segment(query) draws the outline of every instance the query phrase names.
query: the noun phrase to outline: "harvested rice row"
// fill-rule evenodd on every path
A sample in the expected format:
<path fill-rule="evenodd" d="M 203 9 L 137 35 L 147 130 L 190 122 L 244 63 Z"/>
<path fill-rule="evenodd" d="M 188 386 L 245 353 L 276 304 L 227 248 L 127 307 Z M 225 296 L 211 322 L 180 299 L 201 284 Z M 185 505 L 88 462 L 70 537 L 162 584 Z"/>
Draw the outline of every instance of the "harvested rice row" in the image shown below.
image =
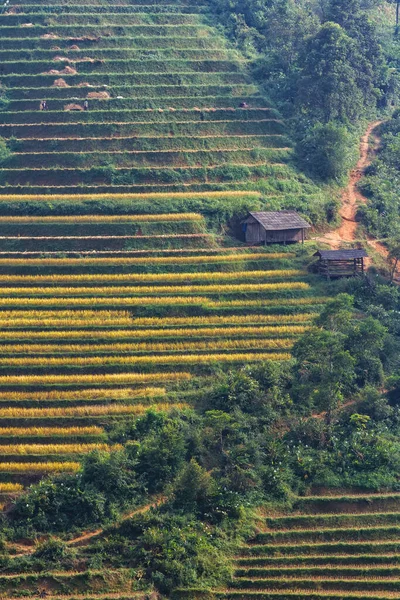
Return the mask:
<path fill-rule="evenodd" d="M 8 493 L 19 492 L 23 490 L 23 485 L 15 483 L 0 483 L 0 493 Z"/>
<path fill-rule="evenodd" d="M 64 462 L 22 463 L 0 462 L 0 472 L 7 473 L 29 473 L 33 472 L 40 473 L 65 472 L 77 472 L 80 467 L 80 463 L 74 462 Z"/>
<path fill-rule="evenodd" d="M 47 267 L 103 266 L 140 265 L 146 264 L 153 265 L 188 264 L 206 264 L 243 261 L 278 260 L 287 258 L 290 259 L 296 256 L 292 253 L 267 253 L 261 250 L 260 252 L 210 255 L 202 256 L 137 257 L 137 258 L 128 257 L 106 258 L 97 257 L 85 258 L 48 258 L 34 259 L 30 258 L 20 259 L 0 259 L 0 266 Z"/>
<path fill-rule="evenodd" d="M 238 308 L 243 307 L 293 306 L 300 305 L 308 305 L 326 303 L 326 299 L 322 302 L 314 298 L 288 299 L 283 300 L 280 298 L 275 300 L 225 300 L 213 301 L 206 297 L 197 296 L 135 297 L 107 297 L 86 297 L 76 298 L 72 297 L 62 298 L 43 298 L 39 297 L 35 298 L 21 297 L 0 298 L 0 306 L 32 306 L 57 307 L 86 306 L 91 307 L 98 306 L 102 307 L 107 306 L 152 306 L 201 306 L 214 309 L 228 307 Z M 280 284 L 281 288 L 273 287 L 273 291 L 304 291 L 310 289 L 309 284 L 298 282 L 290 284 Z"/>
<path fill-rule="evenodd" d="M 128 400 L 161 397 L 166 395 L 166 389 L 161 387 L 149 387 L 136 389 L 129 388 L 103 389 L 86 389 L 74 391 L 55 391 L 29 392 L 0 392 L 0 401 L 14 402 L 17 401 L 34 401 L 38 402 L 84 400 Z M 1 433 L 4 430 L 0 430 L 0 435 L 5 435 Z"/>
<path fill-rule="evenodd" d="M 165 214 L 147 214 L 133 215 L 129 214 L 117 215 L 83 215 L 61 216 L 0 216 L 0 223 L 11 224 L 29 224 L 50 223 L 54 224 L 58 223 L 65 224 L 69 223 L 73 225 L 77 223 L 116 223 L 125 222 L 129 223 L 142 222 L 168 222 L 191 221 L 203 221 L 203 215 L 196 213 L 167 213 Z"/>
<path fill-rule="evenodd" d="M 157 193 L 149 193 L 145 194 L 131 193 L 90 194 L 90 200 L 146 200 L 163 199 L 167 201 L 174 199 L 201 199 L 205 198 L 204 192 L 183 192 L 167 193 L 159 192 Z M 207 192 L 206 198 L 232 198 L 236 197 L 257 199 L 261 196 L 260 192 L 235 190 L 236 191 L 215 191 Z M 5 202 L 16 201 L 18 202 L 37 201 L 43 202 L 43 195 L 29 194 L 15 194 L 10 195 L 1 195 L 0 200 Z M 59 201 L 78 202 L 87 201 L 88 197 L 86 194 L 78 194 L 74 195 L 62 194 L 46 194 L 46 200 L 53 201 Z"/>
<path fill-rule="evenodd" d="M 163 403 L 158 403 L 153 405 L 109 405 L 81 406 L 57 408 L 0 408 L 0 418 L 19 418 L 23 419 L 30 418 L 55 417 L 68 417 L 72 416 L 76 417 L 93 416 L 124 415 L 138 415 L 143 414 L 150 409 L 162 412 L 174 409 L 182 410 L 190 406 L 185 403 L 177 403 L 173 404 Z"/>
<path fill-rule="evenodd" d="M 14 318 L 19 319 L 30 320 L 39 318 L 42 319 L 47 319 L 57 317 L 57 319 L 66 319 L 70 320 L 75 319 L 85 319 L 90 320 L 94 319 L 99 322 L 107 320 L 113 321 L 116 319 L 128 319 L 132 317 L 128 311 L 118 311 L 106 310 L 100 311 L 82 310 L 84 311 L 77 310 L 51 311 L 33 310 L 31 311 L 20 311 L 17 313 L 14 311 L 4 311 L 0 312 L 0 322 Z"/>
<path fill-rule="evenodd" d="M 181 329 L 108 330 L 104 331 L 93 330 L 63 331 L 0 331 L 0 340 L 37 340 L 41 339 L 50 340 L 97 340 L 102 339 L 107 340 L 156 338 L 219 337 L 225 338 L 229 336 L 237 337 L 275 335 L 296 336 L 305 332 L 309 327 L 305 325 L 281 326 L 250 327 Z M 53 352 L 64 352 L 95 351 L 95 346 L 86 345 L 76 346 L 33 345 L 20 344 L 16 345 L 9 345 L 0 347 L 0 355 L 6 353 Z M 124 348 L 122 344 L 115 344 L 114 346 L 117 352 L 124 351 L 129 351 L 128 347 Z M 129 344 L 129 348 L 134 348 L 134 344 Z M 187 346 L 186 342 L 180 342 Z"/>
<path fill-rule="evenodd" d="M 206 341 L 171 343 L 138 343 L 92 345 L 88 344 L 68 345 L 41 345 L 37 344 L 29 345 L 8 345 L 0 347 L 0 354 L 45 354 L 54 355 L 90 353 L 117 353 L 154 352 L 192 352 L 209 350 L 213 351 L 217 350 L 240 349 L 266 349 L 270 350 L 279 349 L 291 349 L 294 343 L 293 339 L 260 339 L 257 337 L 252 339 L 226 340 L 228 339 Z M 10 359 L 10 364 L 12 364 L 14 359 Z M 0 357 L 0 365 L 3 364 L 2 360 Z"/>
<path fill-rule="evenodd" d="M 199 354 L 187 355 L 183 354 L 171 355 L 139 356 L 104 356 L 82 357 L 63 357 L 59 358 L 51 357 L 44 357 L 34 358 L 30 357 L 22 358 L 0 358 L 0 367 L 21 367 L 32 368 L 37 367 L 47 368 L 63 366 L 80 367 L 92 367 L 154 365 L 170 365 L 177 364 L 194 365 L 199 364 L 247 362 L 268 361 L 266 360 L 281 361 L 288 360 L 292 357 L 288 353 L 276 354 L 239 353 L 237 354 Z"/>
<path fill-rule="evenodd" d="M 56 328 L 65 327 L 69 329 L 91 327 L 105 327 L 138 326 L 153 325 L 161 328 L 173 325 L 183 325 L 197 327 L 212 325 L 233 325 L 272 323 L 310 323 L 315 317 L 316 313 L 303 313 L 291 315 L 254 315 L 226 316 L 182 317 L 171 317 L 159 318 L 155 317 L 141 318 L 135 318 L 131 317 L 110 319 L 75 319 L 75 317 L 68 317 L 47 319 L 35 318 L 25 319 L 19 317 L 19 313 L 12 311 L 13 317 L 2 321 L 2 314 L 0 311 L 0 327 L 8 329 L 14 328 L 33 327 L 37 328 L 41 327 Z M 36 332 L 37 336 L 43 336 L 44 332 Z M 197 331 L 192 329 L 194 335 L 200 335 Z M 13 337 L 20 339 L 21 335 L 19 333 Z M 0 338 L 5 339 L 0 330 Z M 41 311 L 32 311 L 39 315 Z M 23 337 L 28 332 L 21 332 Z M 55 311 L 49 314 L 57 315 Z M 140 335 L 139 331 L 134 335 Z M 170 335 L 166 333 L 163 337 Z"/>
<path fill-rule="evenodd" d="M 309 284 L 302 282 L 289 282 L 285 283 L 259 283 L 253 284 L 201 285 L 173 286 L 139 286 L 133 287 L 129 286 L 111 287 L 28 287 L 6 287 L 0 288 L 0 295 L 13 297 L 19 295 L 23 296 L 28 294 L 30 300 L 34 300 L 33 296 L 77 296 L 84 295 L 99 296 L 153 294 L 157 295 L 164 294 L 176 294 L 197 293 L 224 294 L 246 292 L 252 292 L 292 290 L 305 290 L 310 288 Z M 140 301 L 141 305 L 145 303 L 142 298 Z"/>
<path fill-rule="evenodd" d="M 296 269 L 288 269 L 286 270 L 246 271 L 210 272 L 158 273 L 132 273 L 126 274 L 122 273 L 106 274 L 82 274 L 66 275 L 62 274 L 42 275 L 0 275 L 0 282 L 4 284 L 14 284 L 18 285 L 31 284 L 35 285 L 70 284 L 90 283 L 123 282 L 135 283 L 170 282 L 215 281 L 236 281 L 253 279 L 276 278 L 289 278 L 307 275 L 304 270 Z"/>
<path fill-rule="evenodd" d="M 167 373 L 126 373 L 106 374 L 64 375 L 44 375 L 0 376 L 0 384 L 5 386 L 12 385 L 103 385 L 109 384 L 114 385 L 121 385 L 125 384 L 129 385 L 156 382 L 179 381 L 186 381 L 191 379 L 191 374 L 186 372 L 169 372 Z"/>
<path fill-rule="evenodd" d="M 104 432 L 103 428 L 95 426 L 90 426 L 88 427 L 63 427 L 65 428 L 57 427 L 0 427 L 0 437 L 6 437 L 15 436 L 16 438 L 21 437 L 68 437 L 101 436 Z M 1 445 L 0 450 L 3 448 Z"/>
<path fill-rule="evenodd" d="M 87 444 L 16 444 L 0 445 L 0 454 L 7 455 L 48 455 L 52 454 L 56 455 L 77 454 L 86 454 L 94 451 L 107 452 L 111 450 L 111 447 L 107 444 L 102 444 Z"/>

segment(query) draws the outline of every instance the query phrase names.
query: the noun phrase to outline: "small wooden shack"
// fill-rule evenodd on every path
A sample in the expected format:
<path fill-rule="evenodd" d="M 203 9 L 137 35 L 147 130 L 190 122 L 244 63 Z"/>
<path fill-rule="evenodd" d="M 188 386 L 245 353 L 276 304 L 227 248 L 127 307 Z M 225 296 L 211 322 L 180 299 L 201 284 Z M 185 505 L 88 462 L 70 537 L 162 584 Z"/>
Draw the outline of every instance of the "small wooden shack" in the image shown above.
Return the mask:
<path fill-rule="evenodd" d="M 352 249 L 348 250 L 321 250 L 313 255 L 319 257 L 319 261 L 317 265 L 319 273 L 330 279 L 340 277 L 352 277 L 364 274 L 364 260 L 368 255 L 364 249 Z"/>
<path fill-rule="evenodd" d="M 295 211 L 280 211 L 276 212 L 250 212 L 247 218 L 242 221 L 242 225 L 246 243 L 254 245 L 259 244 L 277 243 L 304 242 L 306 232 L 311 226 L 301 217 Z"/>

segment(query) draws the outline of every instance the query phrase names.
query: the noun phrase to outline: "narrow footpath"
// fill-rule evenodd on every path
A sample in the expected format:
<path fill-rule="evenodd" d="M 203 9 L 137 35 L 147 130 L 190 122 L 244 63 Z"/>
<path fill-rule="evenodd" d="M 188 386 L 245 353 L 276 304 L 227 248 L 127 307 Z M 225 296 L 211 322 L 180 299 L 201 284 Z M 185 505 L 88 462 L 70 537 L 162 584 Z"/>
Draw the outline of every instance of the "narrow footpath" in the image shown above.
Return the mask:
<path fill-rule="evenodd" d="M 376 131 L 383 121 L 375 121 L 370 123 L 361 140 L 360 145 L 360 157 L 355 168 L 351 171 L 349 182 L 342 195 L 340 214 L 342 221 L 340 227 L 321 236 L 313 238 L 317 241 L 327 244 L 333 249 L 339 249 L 343 244 L 352 243 L 357 240 L 357 224 L 356 217 L 358 204 L 367 202 L 366 197 L 362 195 L 358 188 L 358 184 L 366 169 L 372 161 L 380 145 L 380 139 Z M 367 242 L 386 257 L 388 252 L 386 248 L 378 242 L 372 240 Z"/>

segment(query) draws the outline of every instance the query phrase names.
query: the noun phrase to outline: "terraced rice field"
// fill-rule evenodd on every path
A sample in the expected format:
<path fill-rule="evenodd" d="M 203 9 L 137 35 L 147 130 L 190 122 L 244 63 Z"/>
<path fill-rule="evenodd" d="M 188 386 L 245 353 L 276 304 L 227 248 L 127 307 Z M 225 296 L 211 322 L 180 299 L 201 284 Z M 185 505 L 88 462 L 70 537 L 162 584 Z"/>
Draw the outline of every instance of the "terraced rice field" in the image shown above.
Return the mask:
<path fill-rule="evenodd" d="M 0 246 L 4 254 L 1 260 L 0 287 L 0 477 L 4 484 L 24 483 L 45 472 L 77 469 L 79 456 L 96 449 L 109 451 L 103 426 L 111 419 L 140 415 L 151 405 L 160 410 L 185 406 L 185 394 L 173 391 L 196 377 L 207 380 L 216 365 L 228 368 L 233 365 L 268 360 L 288 360 L 293 343 L 306 330 L 327 299 L 314 293 L 313 282 L 289 248 L 277 252 L 262 248 L 227 248 L 218 244 L 218 239 L 207 233 L 203 216 L 193 213 L 120 216 L 4 217 L 0 218 Z M 88 250 L 102 236 L 100 253 Z M 43 246 L 47 241 L 54 251 L 44 252 Z M 3 494 L 21 490 L 5 486 Z"/>
<path fill-rule="evenodd" d="M 387 494 L 355 495 L 350 493 L 345 496 L 312 496 L 298 499 L 290 513 L 277 516 L 267 516 L 260 528 L 260 532 L 243 547 L 235 560 L 235 576 L 228 590 L 217 590 L 204 597 L 222 600 L 253 600 L 321 599 L 400 598 L 400 565 L 398 552 L 400 541 L 400 494 Z M 182 599 L 197 598 L 195 591 L 183 590 L 176 593 L 176 598 Z"/>
<path fill-rule="evenodd" d="M 67 193 L 133 193 L 232 190 L 261 190 L 278 199 L 284 194 L 300 195 L 306 207 L 306 196 L 318 191 L 290 167 L 291 145 L 280 116 L 261 95 L 248 72 L 246 61 L 215 28 L 207 2 L 196 3 L 186 0 L 134 1 L 122 0 L 115 6 L 103 1 L 82 3 L 59 0 L 54 4 L 25 0 L 12 2 L 0 16 L 0 78 L 4 91 L 0 109 L 0 136 L 8 140 L 12 153 L 0 170 L 0 194 L 21 195 Z M 43 99 L 47 102 L 47 110 L 40 110 Z M 89 103 L 88 110 L 83 110 L 85 100 Z M 244 100 L 249 108 L 239 108 Z"/>
<path fill-rule="evenodd" d="M 110 450 L 104 428 L 112 420 L 143 414 L 151 405 L 160 410 L 187 406 L 188 389 L 211 376 L 215 369 L 268 360 L 289 360 L 294 342 L 306 330 L 327 299 L 291 249 L 247 248 L 218 233 L 218 218 L 224 227 L 229 216 L 262 204 L 261 193 L 272 207 L 307 207 L 318 190 L 290 166 L 291 147 L 280 115 L 267 103 L 252 80 L 245 60 L 215 29 L 208 4 L 180 0 L 120 0 L 115 4 L 100 0 L 59 0 L 53 5 L 33 0 L 11 1 L 0 15 L 0 137 L 5 139 L 11 154 L 0 164 L 0 457 L 0 494 L 20 493 L 21 487 L 48 472 L 77 470 L 80 457 L 94 449 Z"/>

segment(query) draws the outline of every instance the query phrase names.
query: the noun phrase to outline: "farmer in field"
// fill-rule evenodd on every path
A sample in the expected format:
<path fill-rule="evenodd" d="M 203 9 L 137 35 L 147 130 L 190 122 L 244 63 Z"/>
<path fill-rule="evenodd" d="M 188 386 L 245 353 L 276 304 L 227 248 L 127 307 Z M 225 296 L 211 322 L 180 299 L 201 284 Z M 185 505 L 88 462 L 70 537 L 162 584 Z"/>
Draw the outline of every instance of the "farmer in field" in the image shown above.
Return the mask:
<path fill-rule="evenodd" d="M 83 106 L 85 111 L 87 111 L 89 109 L 89 105 L 87 100 L 85 100 Z"/>

